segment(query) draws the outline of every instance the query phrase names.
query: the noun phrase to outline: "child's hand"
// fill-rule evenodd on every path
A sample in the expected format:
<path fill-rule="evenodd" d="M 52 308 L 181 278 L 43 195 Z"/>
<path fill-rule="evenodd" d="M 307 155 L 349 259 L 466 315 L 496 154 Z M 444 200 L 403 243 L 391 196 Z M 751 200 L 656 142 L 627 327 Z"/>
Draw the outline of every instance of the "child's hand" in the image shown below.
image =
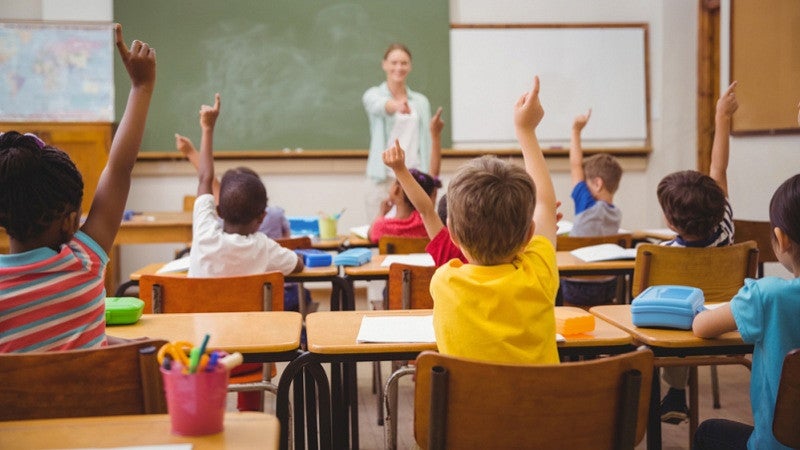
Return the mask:
<path fill-rule="evenodd" d="M 185 157 L 192 153 L 196 152 L 196 150 L 190 139 L 186 137 L 176 133 L 175 136 L 175 141 L 176 149 L 180 151 Z"/>
<path fill-rule="evenodd" d="M 379 207 L 380 216 L 385 216 L 391 209 L 393 205 L 393 202 L 388 198 L 381 201 L 380 208 Z"/>
<path fill-rule="evenodd" d="M 535 75 L 532 90 L 524 94 L 517 101 L 514 108 L 514 124 L 519 129 L 525 129 L 536 128 L 544 116 L 544 111 L 538 96 L 539 92 L 539 78 Z"/>
<path fill-rule="evenodd" d="M 400 146 L 397 139 L 394 146 L 389 148 L 383 152 L 382 156 L 384 164 L 395 172 L 399 169 L 405 166 L 405 155 L 404 151 Z"/>
<path fill-rule="evenodd" d="M 734 90 L 738 82 L 734 81 L 719 98 L 716 105 L 716 113 L 718 117 L 722 117 L 726 116 L 730 118 L 738 108 L 738 102 Z"/>
<path fill-rule="evenodd" d="M 149 45 L 138 40 L 133 40 L 130 51 L 124 42 L 122 32 L 122 28 L 120 24 L 115 24 L 115 42 L 122 61 L 129 75 L 133 87 L 142 87 L 152 90 L 155 82 L 155 50 L 149 47 Z"/>
<path fill-rule="evenodd" d="M 438 107 L 437 111 L 432 118 L 430 122 L 430 131 L 432 135 L 439 136 L 444 126 L 444 121 L 441 119 L 442 107 Z"/>
<path fill-rule="evenodd" d="M 592 110 L 591 111 L 591 107 L 586 114 L 576 116 L 573 123 L 573 130 L 577 131 L 581 131 L 586 125 L 590 119 Z"/>
<path fill-rule="evenodd" d="M 200 122 L 201 128 L 208 129 L 213 129 L 218 116 L 220 111 L 220 94 L 216 92 L 214 106 L 202 105 L 199 112 L 200 118 Z"/>
<path fill-rule="evenodd" d="M 556 203 L 556 220 L 557 222 L 562 220 L 563 218 L 563 213 L 559 211 L 559 209 L 562 203 L 560 202 L 562 201 L 557 200 Z"/>

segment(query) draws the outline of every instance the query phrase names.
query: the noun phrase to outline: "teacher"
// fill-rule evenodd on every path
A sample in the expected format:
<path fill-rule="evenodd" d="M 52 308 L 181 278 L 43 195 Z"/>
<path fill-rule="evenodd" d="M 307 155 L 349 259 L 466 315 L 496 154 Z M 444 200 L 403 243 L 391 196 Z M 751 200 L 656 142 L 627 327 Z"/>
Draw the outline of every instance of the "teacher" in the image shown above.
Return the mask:
<path fill-rule="evenodd" d="M 382 153 L 397 140 L 406 153 L 406 165 L 410 168 L 415 168 L 425 172 L 429 171 L 431 147 L 431 138 L 428 128 L 431 117 L 430 104 L 426 96 L 410 89 L 405 82 L 412 68 L 412 55 L 405 45 L 395 42 L 387 48 L 382 61 L 382 68 L 386 74 L 386 81 L 377 86 L 369 88 L 363 95 L 362 100 L 370 124 L 370 144 L 366 172 L 368 178 L 366 196 L 367 217 L 371 220 L 387 195 L 392 173 L 382 162 Z"/>

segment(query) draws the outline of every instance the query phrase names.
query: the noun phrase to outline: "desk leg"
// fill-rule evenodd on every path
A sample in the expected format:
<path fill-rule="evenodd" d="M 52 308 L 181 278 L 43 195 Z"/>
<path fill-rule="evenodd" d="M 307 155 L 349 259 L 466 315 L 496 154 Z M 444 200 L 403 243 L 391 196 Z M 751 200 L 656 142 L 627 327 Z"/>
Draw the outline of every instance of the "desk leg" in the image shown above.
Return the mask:
<path fill-rule="evenodd" d="M 660 407 L 660 368 L 656 366 L 653 371 L 650 402 L 648 418 L 647 439 L 647 450 L 661 450 L 662 445 L 661 438 L 661 424 L 659 411 Z"/>
<path fill-rule="evenodd" d="M 358 400 L 357 377 L 357 365 L 354 361 L 353 363 L 348 363 L 350 373 L 347 379 L 348 384 L 349 398 L 351 403 L 350 408 L 351 440 L 351 448 L 355 450 L 359 449 L 359 437 Z"/>
<path fill-rule="evenodd" d="M 306 376 L 303 369 L 298 372 L 294 378 L 293 389 L 293 394 L 294 413 L 293 417 L 294 425 L 294 432 L 293 432 L 295 448 L 305 449 L 305 434 L 306 428 L 305 423 L 306 417 L 306 413 L 304 393 Z"/>
<path fill-rule="evenodd" d="M 313 378 L 317 391 L 317 398 L 306 399 L 312 402 L 316 400 L 318 404 L 320 440 L 320 449 L 331 449 L 331 392 L 329 388 L 327 375 L 312 354 L 306 352 L 301 354 L 289 363 L 282 373 L 279 382 L 276 403 L 276 414 L 279 420 L 280 430 L 280 450 L 288 450 L 290 430 L 289 425 L 289 396 L 293 383 L 296 390 L 304 390 L 303 380 L 308 379 L 309 384 Z M 305 408 L 303 403 L 295 402 L 294 409 L 295 431 L 294 435 L 296 448 L 305 448 L 304 429 Z M 300 427 L 298 432 L 298 422 Z"/>
<path fill-rule="evenodd" d="M 345 422 L 345 416 L 347 411 L 343 397 L 344 392 L 343 385 L 343 363 L 331 363 L 331 396 L 333 445 L 338 449 L 346 448 L 347 434 L 347 426 Z"/>

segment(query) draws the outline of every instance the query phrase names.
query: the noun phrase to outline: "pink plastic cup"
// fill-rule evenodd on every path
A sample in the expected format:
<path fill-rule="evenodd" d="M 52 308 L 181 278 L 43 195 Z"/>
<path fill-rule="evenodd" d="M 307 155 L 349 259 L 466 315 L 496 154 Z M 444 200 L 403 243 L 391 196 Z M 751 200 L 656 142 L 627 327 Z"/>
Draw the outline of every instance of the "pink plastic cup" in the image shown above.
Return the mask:
<path fill-rule="evenodd" d="M 218 365 L 213 372 L 200 371 L 194 374 L 183 374 L 180 365 L 174 364 L 171 370 L 161 369 L 166 396 L 168 411 L 171 421 L 171 430 L 173 434 L 188 436 L 198 436 L 218 433 L 223 430 L 228 381 L 228 371 Z"/>

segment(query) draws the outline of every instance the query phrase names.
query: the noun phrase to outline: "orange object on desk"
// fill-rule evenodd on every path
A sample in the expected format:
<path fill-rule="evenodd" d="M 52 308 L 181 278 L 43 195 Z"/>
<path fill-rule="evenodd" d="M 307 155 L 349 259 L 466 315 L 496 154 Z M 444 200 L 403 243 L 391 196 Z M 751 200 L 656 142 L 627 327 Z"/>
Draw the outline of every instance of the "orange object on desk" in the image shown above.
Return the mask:
<path fill-rule="evenodd" d="M 556 308 L 556 332 L 562 335 L 571 335 L 587 333 L 595 330 L 595 320 L 594 315 L 579 308 Z"/>

